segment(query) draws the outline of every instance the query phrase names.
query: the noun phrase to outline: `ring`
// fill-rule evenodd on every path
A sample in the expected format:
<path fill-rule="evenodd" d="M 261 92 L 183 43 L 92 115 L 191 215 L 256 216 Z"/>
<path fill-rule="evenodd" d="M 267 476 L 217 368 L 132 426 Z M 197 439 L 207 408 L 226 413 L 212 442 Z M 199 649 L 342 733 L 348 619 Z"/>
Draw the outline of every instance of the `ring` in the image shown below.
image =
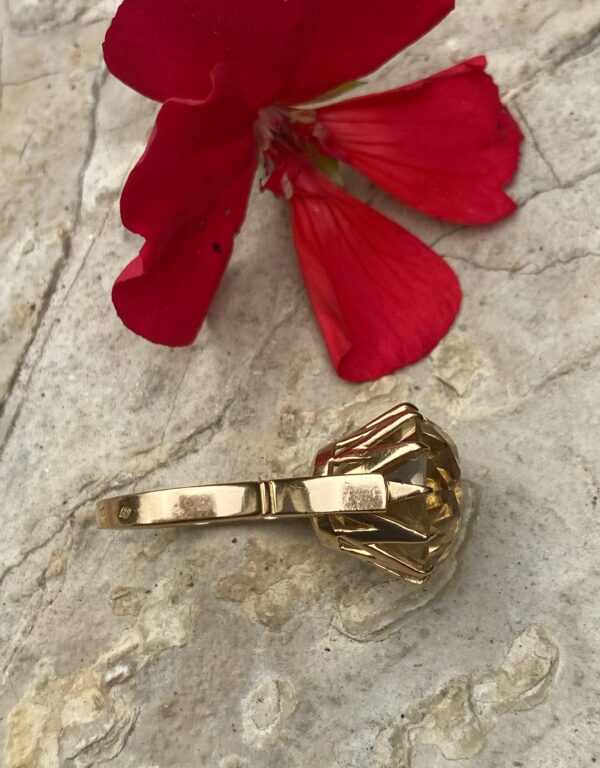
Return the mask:
<path fill-rule="evenodd" d="M 457 450 L 451 439 L 409 403 L 402 403 L 318 452 L 312 477 L 169 489 L 103 499 L 97 503 L 98 527 L 124 529 L 164 526 L 205 526 L 215 524 L 308 518 L 318 538 L 325 546 L 351 555 L 413 583 L 422 583 L 428 579 L 437 564 L 446 557 L 460 527 L 461 484 Z"/>

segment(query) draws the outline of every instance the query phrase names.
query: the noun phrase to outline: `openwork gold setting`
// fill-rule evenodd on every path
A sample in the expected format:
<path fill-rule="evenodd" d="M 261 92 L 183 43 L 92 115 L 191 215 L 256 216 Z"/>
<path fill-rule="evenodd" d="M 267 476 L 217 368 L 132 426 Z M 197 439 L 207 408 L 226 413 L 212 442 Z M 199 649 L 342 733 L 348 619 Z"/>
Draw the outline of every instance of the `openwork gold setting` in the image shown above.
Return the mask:
<path fill-rule="evenodd" d="M 313 477 L 172 489 L 108 498 L 97 503 L 98 527 L 123 529 L 162 526 L 202 526 L 233 522 L 309 518 L 319 540 L 326 546 L 359 558 L 413 583 L 423 583 L 431 574 L 436 564 L 445 558 L 460 526 L 460 471 L 456 449 L 450 438 L 438 427 L 422 416 L 415 406 L 404 402 L 351 434 L 323 448 L 316 456 Z"/>

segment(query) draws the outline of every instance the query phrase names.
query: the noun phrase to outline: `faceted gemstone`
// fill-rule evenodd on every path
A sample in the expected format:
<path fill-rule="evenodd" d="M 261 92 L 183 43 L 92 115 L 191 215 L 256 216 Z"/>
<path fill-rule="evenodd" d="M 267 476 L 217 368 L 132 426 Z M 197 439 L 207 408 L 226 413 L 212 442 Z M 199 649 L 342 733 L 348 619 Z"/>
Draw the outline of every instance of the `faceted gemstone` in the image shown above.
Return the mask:
<path fill-rule="evenodd" d="M 456 447 L 448 436 L 438 427 L 423 417 L 414 405 L 402 404 L 319 452 L 315 462 L 315 473 L 322 475 L 373 472 L 381 473 L 388 481 L 390 500 L 385 514 L 332 515 L 313 519 L 313 525 L 321 541 L 329 547 L 343 550 L 412 582 L 421 583 L 429 577 L 435 565 L 446 557 L 460 525 L 460 472 Z"/>

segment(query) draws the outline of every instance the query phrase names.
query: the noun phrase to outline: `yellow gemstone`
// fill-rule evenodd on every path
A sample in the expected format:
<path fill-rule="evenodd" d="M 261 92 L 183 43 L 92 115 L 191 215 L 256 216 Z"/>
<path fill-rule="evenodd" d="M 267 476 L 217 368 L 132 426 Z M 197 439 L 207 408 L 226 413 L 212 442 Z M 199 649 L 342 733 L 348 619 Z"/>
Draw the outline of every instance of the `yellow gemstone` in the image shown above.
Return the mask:
<path fill-rule="evenodd" d="M 349 553 L 413 582 L 421 583 L 429 577 L 435 565 L 446 557 L 460 525 L 460 471 L 456 447 L 444 431 L 422 416 L 414 406 L 402 404 L 353 433 L 320 451 L 315 462 L 315 473 L 320 475 L 374 472 L 382 474 L 389 482 L 392 498 L 397 494 L 397 500 L 392 500 L 385 515 L 342 515 L 314 518 L 313 523 L 318 536 L 326 545 Z"/>

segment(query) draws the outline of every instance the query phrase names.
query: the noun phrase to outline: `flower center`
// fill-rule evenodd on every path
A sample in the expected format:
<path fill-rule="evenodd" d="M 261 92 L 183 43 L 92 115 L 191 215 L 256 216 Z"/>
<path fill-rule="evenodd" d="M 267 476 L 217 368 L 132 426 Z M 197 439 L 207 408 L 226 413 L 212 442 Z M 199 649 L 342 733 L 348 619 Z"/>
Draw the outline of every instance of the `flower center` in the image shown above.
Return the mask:
<path fill-rule="evenodd" d="M 260 110 L 254 128 L 260 150 L 267 155 L 276 150 L 276 145 L 282 146 L 289 150 L 305 154 L 309 152 L 312 141 L 312 130 L 316 120 L 316 113 L 309 109 L 299 109 L 279 104 L 275 104 Z"/>

